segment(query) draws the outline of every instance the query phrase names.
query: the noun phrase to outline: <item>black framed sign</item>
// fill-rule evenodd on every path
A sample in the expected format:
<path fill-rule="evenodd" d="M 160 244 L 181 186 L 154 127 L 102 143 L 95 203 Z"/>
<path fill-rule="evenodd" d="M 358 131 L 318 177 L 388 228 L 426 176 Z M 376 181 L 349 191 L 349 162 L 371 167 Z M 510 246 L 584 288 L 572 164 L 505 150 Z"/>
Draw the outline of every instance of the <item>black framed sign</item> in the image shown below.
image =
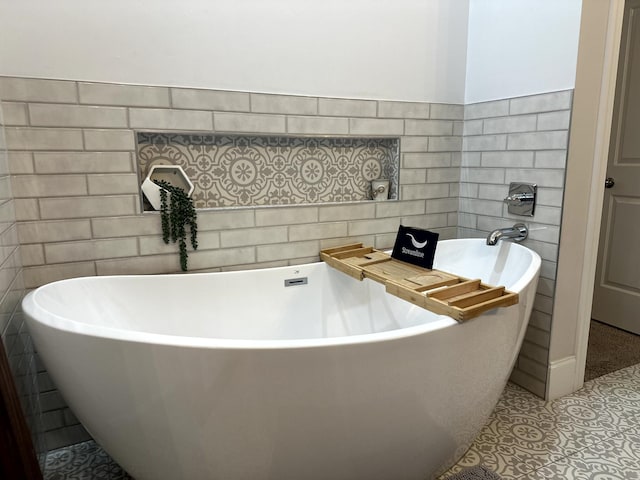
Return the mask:
<path fill-rule="evenodd" d="M 416 265 L 424 268 L 431 269 L 432 267 L 439 235 L 438 233 L 414 227 L 408 227 L 400 225 L 392 253 L 392 258 Z"/>

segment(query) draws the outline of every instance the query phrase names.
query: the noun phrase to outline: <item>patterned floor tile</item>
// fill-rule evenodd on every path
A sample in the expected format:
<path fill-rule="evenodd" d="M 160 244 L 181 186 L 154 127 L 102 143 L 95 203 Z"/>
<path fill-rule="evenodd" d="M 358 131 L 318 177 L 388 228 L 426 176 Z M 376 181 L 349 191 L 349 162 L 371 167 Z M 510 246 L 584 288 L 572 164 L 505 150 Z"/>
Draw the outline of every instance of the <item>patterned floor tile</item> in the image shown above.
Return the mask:
<path fill-rule="evenodd" d="M 584 384 L 586 389 L 592 388 L 594 389 L 601 386 L 624 386 L 632 390 L 640 392 L 640 364 L 622 369 L 597 378 Z"/>
<path fill-rule="evenodd" d="M 507 412 L 497 414 L 491 418 L 467 453 L 461 460 L 456 467 L 461 468 L 481 463 L 496 472 L 506 479 L 514 479 L 561 458 L 568 452 L 574 452 L 586 445 L 567 438 L 555 429 L 554 422 L 540 418 L 545 411 L 537 411 L 529 417 L 521 415 L 514 417 Z"/>
<path fill-rule="evenodd" d="M 502 480 L 498 475 L 483 466 L 476 466 L 464 470 L 447 478 L 447 480 Z"/>
<path fill-rule="evenodd" d="M 545 466 L 522 478 L 524 480 L 564 480 L 568 479 L 579 480 L 640 480 L 640 429 L 631 429 L 604 441 L 562 459 L 549 465 Z"/>
<path fill-rule="evenodd" d="M 88 441 L 79 444 L 52 451 L 47 456 L 44 472 L 44 480 L 133 480 L 98 444 L 93 441 Z"/>
<path fill-rule="evenodd" d="M 545 401 L 523 388 L 511 383 L 508 383 L 503 392 L 494 410 L 494 411 L 505 410 L 525 410 L 531 408 L 531 406 L 543 406 Z"/>
<path fill-rule="evenodd" d="M 497 472 L 506 480 L 524 478 L 529 474 L 566 457 L 585 451 L 640 424 L 640 364 L 588 382 L 580 391 L 551 402 L 546 402 L 515 386 L 508 385 L 489 421 L 463 458 L 441 478 L 470 466 L 481 464 Z"/>

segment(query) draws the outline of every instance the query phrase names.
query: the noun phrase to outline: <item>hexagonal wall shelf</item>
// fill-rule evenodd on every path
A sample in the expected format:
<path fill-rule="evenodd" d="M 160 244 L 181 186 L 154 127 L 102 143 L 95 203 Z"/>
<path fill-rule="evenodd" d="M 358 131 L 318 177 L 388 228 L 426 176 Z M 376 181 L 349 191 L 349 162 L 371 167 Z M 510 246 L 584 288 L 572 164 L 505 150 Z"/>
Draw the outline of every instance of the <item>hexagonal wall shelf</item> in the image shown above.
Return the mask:
<path fill-rule="evenodd" d="M 154 183 L 154 180 L 163 180 L 172 185 L 181 188 L 190 196 L 193 192 L 194 186 L 185 173 L 181 166 L 173 165 L 155 165 L 150 168 L 148 174 L 142 184 L 141 189 L 148 201 L 155 210 L 160 210 L 161 206 L 160 193 L 161 187 Z"/>

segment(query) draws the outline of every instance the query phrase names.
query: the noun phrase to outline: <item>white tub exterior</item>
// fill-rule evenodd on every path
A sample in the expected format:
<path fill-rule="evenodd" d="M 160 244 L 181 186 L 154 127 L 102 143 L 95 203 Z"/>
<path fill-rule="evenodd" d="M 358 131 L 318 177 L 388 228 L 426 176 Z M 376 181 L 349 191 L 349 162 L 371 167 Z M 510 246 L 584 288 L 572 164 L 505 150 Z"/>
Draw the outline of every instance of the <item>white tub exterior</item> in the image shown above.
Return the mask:
<path fill-rule="evenodd" d="M 505 385 L 521 345 L 535 293 L 541 258 L 521 245 L 504 242 L 490 248 L 481 240 L 450 240 L 439 242 L 435 267 L 520 292 L 520 304 L 495 310 L 462 325 L 386 294 L 383 286 L 369 280 L 357 281 L 321 263 L 252 271 L 185 275 L 94 277 L 65 280 L 41 287 L 24 298 L 23 306 L 36 346 L 54 380 L 78 418 L 101 445 L 137 480 L 245 480 L 354 480 L 423 479 L 435 476 L 462 455 L 492 411 Z M 309 284 L 284 288 L 284 279 L 307 277 Z"/>

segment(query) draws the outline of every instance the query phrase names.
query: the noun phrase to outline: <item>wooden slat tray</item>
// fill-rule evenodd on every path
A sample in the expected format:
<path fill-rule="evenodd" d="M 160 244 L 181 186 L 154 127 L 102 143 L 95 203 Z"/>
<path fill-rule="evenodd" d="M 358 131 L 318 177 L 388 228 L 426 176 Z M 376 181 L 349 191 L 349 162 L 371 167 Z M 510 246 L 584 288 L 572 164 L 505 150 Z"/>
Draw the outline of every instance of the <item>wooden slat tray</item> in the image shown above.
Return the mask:
<path fill-rule="evenodd" d="M 426 269 L 392 258 L 387 254 L 372 247 L 365 247 L 361 242 L 322 250 L 320 254 L 321 259 L 333 267 L 359 280 L 369 278 L 385 285 L 387 292 L 421 307 L 439 314 L 447 315 L 461 322 L 475 317 L 488 310 L 518 304 L 518 294 L 505 290 L 504 286 L 496 287 L 487 285 L 478 280 L 469 279 L 438 270 Z"/>

